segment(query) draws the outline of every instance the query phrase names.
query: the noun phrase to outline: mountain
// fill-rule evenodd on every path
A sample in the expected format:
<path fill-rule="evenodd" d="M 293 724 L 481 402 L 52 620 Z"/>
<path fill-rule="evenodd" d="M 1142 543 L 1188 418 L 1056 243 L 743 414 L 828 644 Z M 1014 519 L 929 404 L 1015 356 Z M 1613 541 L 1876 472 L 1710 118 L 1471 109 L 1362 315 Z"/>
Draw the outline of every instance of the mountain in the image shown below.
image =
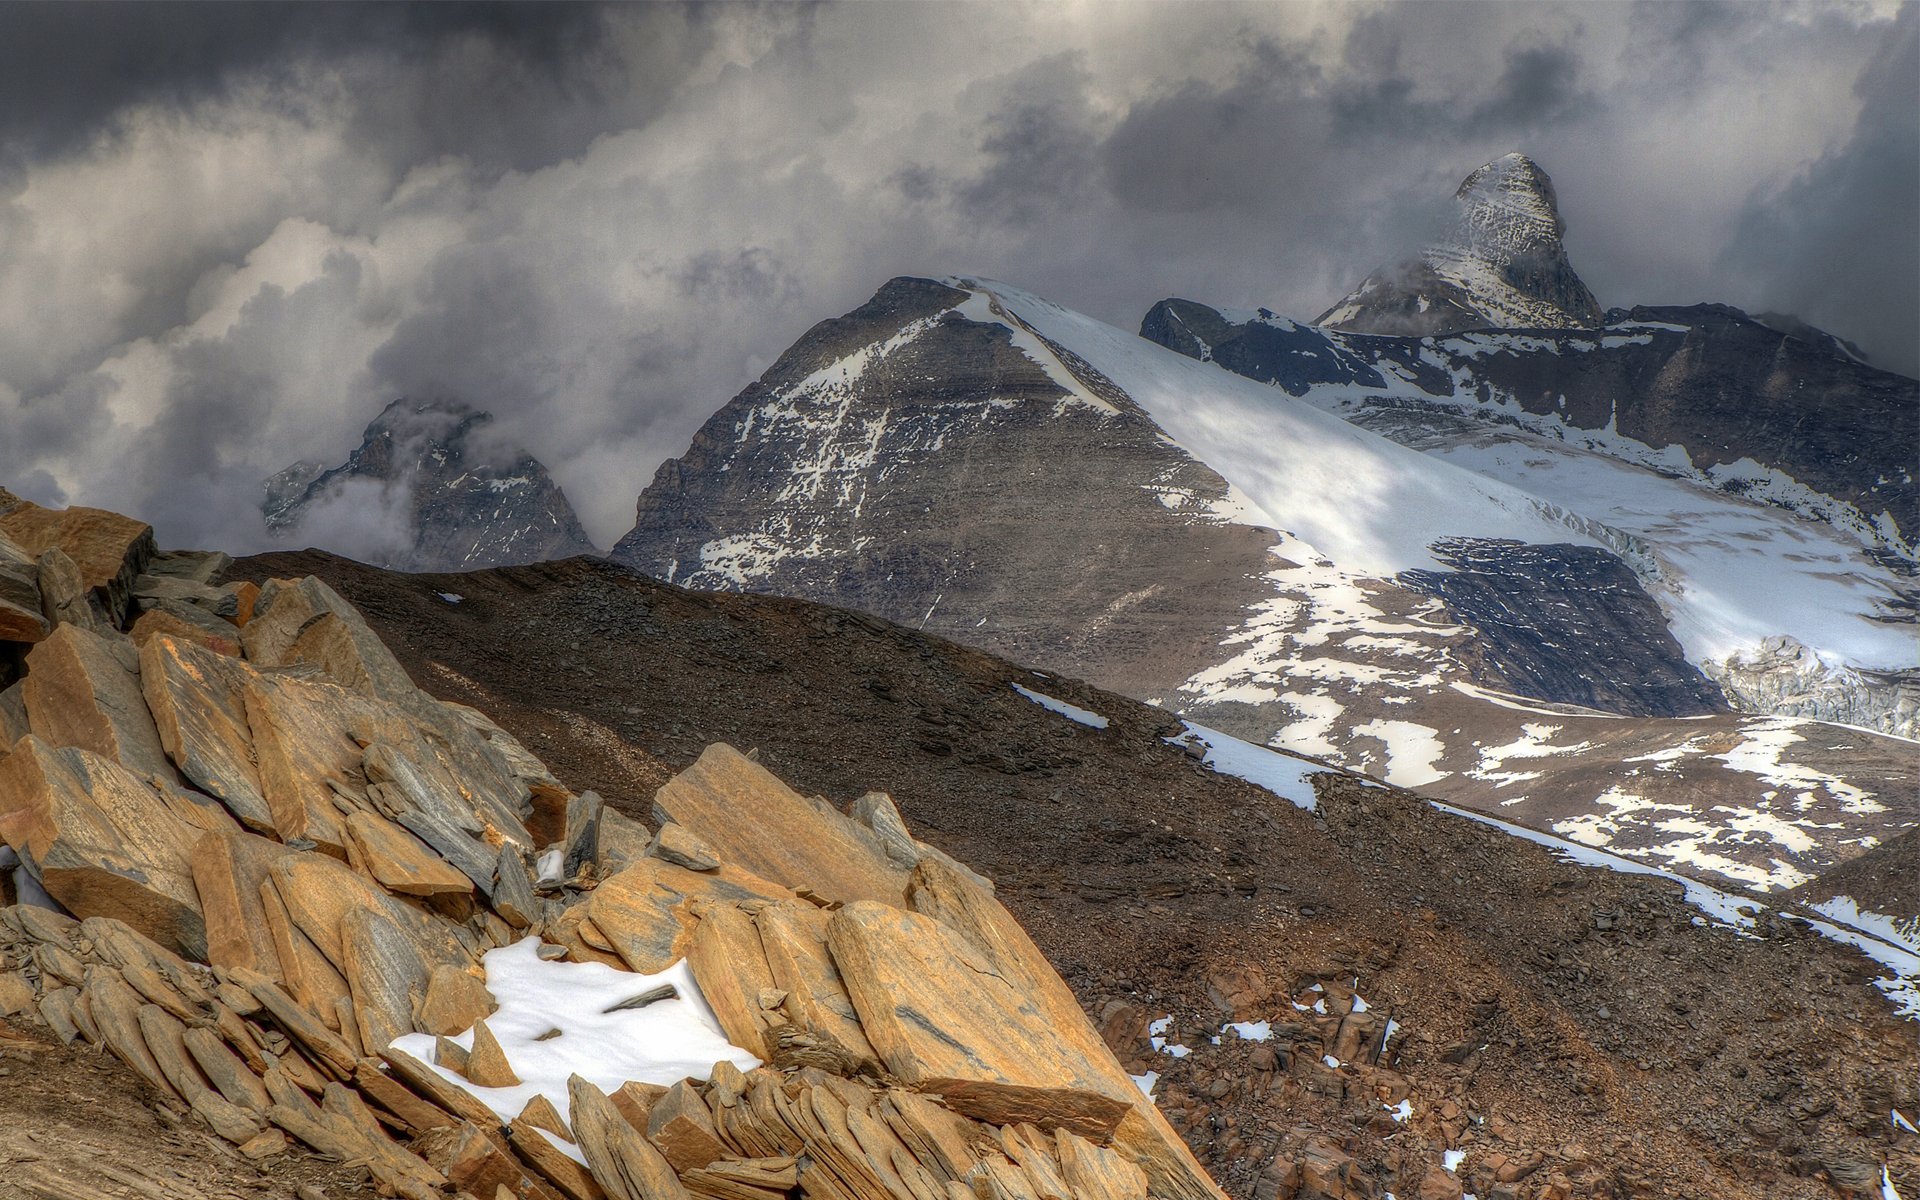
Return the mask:
<path fill-rule="evenodd" d="M 502 446 L 490 435 L 491 415 L 452 400 L 419 401 L 403 399 L 393 401 L 365 427 L 361 443 L 342 464 L 331 468 L 309 461 L 297 462 L 266 481 L 263 511 L 268 531 L 281 538 L 312 537 L 323 527 L 328 543 L 380 564 L 404 570 L 456 569 L 537 561 L 595 552 L 565 495 L 538 461 L 522 449 Z"/>
<path fill-rule="evenodd" d="M 1594 297 L 1574 271 L 1561 242 L 1565 231 L 1551 179 L 1533 160 L 1513 152 L 1475 169 L 1461 184 L 1452 199 L 1457 210 L 1443 235 L 1413 258 L 1377 270 L 1315 321 L 1315 325 L 1356 332 L 1407 335 L 1439 334 L 1489 327 L 1566 328 L 1598 326 L 1603 315 Z"/>
<path fill-rule="evenodd" d="M 1907 1111 L 1915 1032 L 1867 985 L 1884 970 L 1793 917 L 1756 904 L 1750 924 L 1727 925 L 1738 898 L 1646 873 L 1548 837 L 1546 846 L 1394 790 L 1329 772 L 1311 777 L 1313 798 L 1296 800 L 1300 763 L 1216 737 L 1203 756 L 1182 746 L 1181 723 L 1160 710 L 867 615 L 774 597 L 693 593 L 586 559 L 456 575 L 402 577 L 312 551 L 241 560 L 235 578 L 318 574 L 358 605 L 416 678 L 442 698 L 484 709 L 566 780 L 642 816 L 656 787 L 695 761 L 713 737 L 746 747 L 802 792 L 841 803 L 879 787 L 921 837 L 983 870 L 1216 1179 L 1237 1200 L 1481 1195 L 1703 1195 L 1735 1200 L 1825 1200 L 1835 1179 L 1920 1184 L 1919 1138 L 1889 1121 Z"/>
<path fill-rule="evenodd" d="M 851 606 L 1158 702 L 1254 743 L 1272 743 L 1634 857 L 1763 889 L 1792 887 L 1920 820 L 1920 750 L 1913 743 L 1781 716 L 1738 715 L 1699 666 L 1701 647 L 1758 655 L 1788 636 L 1896 671 L 1915 653 L 1905 629 L 1879 621 L 1876 566 L 1856 544 L 1811 539 L 1806 521 L 1635 468 L 1633 500 L 1668 514 L 1667 524 L 1543 494 L 1394 441 L 1326 409 L 996 283 L 894 279 L 854 313 L 819 324 L 700 429 L 687 455 L 662 465 L 613 557 L 685 587 L 771 592 Z M 1376 369 L 1319 336 L 1322 375 Z M 1628 481 L 1595 468 L 1589 501 Z M 1708 508 L 1698 524 L 1679 499 Z"/>

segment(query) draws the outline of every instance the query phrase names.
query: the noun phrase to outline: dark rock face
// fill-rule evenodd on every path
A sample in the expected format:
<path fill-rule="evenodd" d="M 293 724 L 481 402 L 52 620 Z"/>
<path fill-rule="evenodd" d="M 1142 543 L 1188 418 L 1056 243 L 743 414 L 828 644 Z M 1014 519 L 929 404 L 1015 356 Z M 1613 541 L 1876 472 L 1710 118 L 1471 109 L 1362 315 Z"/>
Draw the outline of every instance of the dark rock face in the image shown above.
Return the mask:
<path fill-rule="evenodd" d="M 1611 432 L 1655 452 L 1677 444 L 1704 481 L 1733 492 L 1751 492 L 1764 483 L 1736 472 L 1708 473 L 1745 459 L 1787 475 L 1813 493 L 1806 515 L 1849 525 L 1911 558 L 1920 521 L 1920 483 L 1915 480 L 1914 446 L 1920 445 L 1920 382 L 1867 366 L 1833 342 L 1787 334 L 1722 305 L 1614 309 L 1599 331 L 1537 331 L 1400 338 L 1317 331 L 1275 319 L 1234 321 L 1190 301 L 1170 300 L 1154 306 L 1141 334 L 1183 354 L 1206 359 L 1299 396 L 1328 381 L 1381 389 L 1380 406 L 1435 401 L 1495 421 L 1513 422 L 1503 405 L 1568 429 Z M 1766 493 L 1755 497 L 1793 505 L 1793 497 Z"/>
<path fill-rule="evenodd" d="M 1601 307 L 1573 269 L 1561 241 L 1564 231 L 1551 178 L 1532 160 L 1516 152 L 1479 167 L 1465 179 L 1453 197 L 1460 211 L 1450 230 L 1416 257 L 1372 273 L 1359 287 L 1320 316 L 1314 324 L 1355 332 L 1416 336 L 1489 328 L 1549 328 L 1592 327 L 1600 324 Z"/>
<path fill-rule="evenodd" d="M 685 457 L 665 463 L 638 501 L 635 527 L 612 551 L 614 559 L 683 586 L 791 595 L 854 607 L 1033 662 L 1069 663 L 1110 685 L 1144 694 L 1200 668 L 1214 651 L 1212 639 L 1258 597 L 1271 536 L 1213 515 L 1229 490 L 1220 476 L 1167 441 L 1131 400 L 1084 366 L 1076 373 L 1086 393 L 1078 396 L 1011 342 L 1008 326 L 975 322 L 955 310 L 970 294 L 926 279 L 895 279 L 848 316 L 819 323 L 702 427 Z"/>
<path fill-rule="evenodd" d="M 269 531 L 280 537 L 297 538 L 308 521 L 354 487 L 377 490 L 379 508 L 391 517 L 390 527 L 359 549 L 381 566 L 411 571 L 467 569 L 532 562 L 596 552 L 565 496 L 538 461 L 524 451 L 490 445 L 485 433 L 492 416 L 455 401 L 394 401 L 366 427 L 361 444 L 342 465 L 329 469 L 311 462 L 296 463 L 267 481 L 263 512 Z"/>
<path fill-rule="evenodd" d="M 1668 630 L 1659 608 L 1620 559 L 1605 551 L 1574 545 L 1530 545 L 1508 540 L 1450 539 L 1434 549 L 1453 572 L 1407 571 L 1398 577 L 1406 587 L 1441 598 L 1455 616 L 1480 634 L 1464 657 L 1476 683 L 1504 691 L 1606 711 L 1678 717 L 1728 711 L 1723 695 L 1689 662 Z"/>

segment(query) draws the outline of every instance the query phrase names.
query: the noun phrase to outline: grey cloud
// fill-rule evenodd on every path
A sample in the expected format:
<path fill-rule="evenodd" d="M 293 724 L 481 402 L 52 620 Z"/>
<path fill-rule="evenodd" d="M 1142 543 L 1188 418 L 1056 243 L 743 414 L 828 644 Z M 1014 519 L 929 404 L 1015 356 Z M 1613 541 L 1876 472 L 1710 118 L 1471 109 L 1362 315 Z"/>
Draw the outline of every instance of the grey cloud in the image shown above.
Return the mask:
<path fill-rule="evenodd" d="M 1754 196 L 1723 259 L 1730 275 L 1746 279 L 1754 309 L 1777 308 L 1861 344 L 1879 365 L 1914 377 L 1920 372 L 1920 111 L 1920 8 L 1907 4 L 1880 52 L 1862 73 L 1856 88 L 1863 109 L 1849 139 L 1783 188 Z"/>
<path fill-rule="evenodd" d="M 1418 243 L 1465 172 L 1507 149 L 1531 152 L 1557 179 L 1576 264 L 1605 302 L 1761 301 L 1865 340 L 1875 304 L 1912 326 L 1916 303 L 1889 263 L 1859 263 L 1853 301 L 1816 268 L 1898 193 L 1898 121 L 1883 112 L 1909 66 L 1892 59 L 1861 73 L 1884 23 L 1747 5 L 1331 5 L 1315 12 L 1272 5 L 1108 5 L 1092 23 L 1052 6 L 213 7 L 178 11 L 180 30 L 126 9 L 38 14 L 0 5 L 0 137 L 17 148 L 0 204 L 0 481 L 38 498 L 120 506 L 158 522 L 163 540 L 257 546 L 260 480 L 301 457 L 340 462 L 370 418 L 396 396 L 457 399 L 495 413 L 498 436 L 545 461 L 602 545 L 622 533 L 637 491 L 709 414 L 815 322 L 854 307 L 892 274 L 994 274 L 1126 328 L 1170 293 L 1310 318 L 1376 266 Z M 392 535 L 394 497 L 346 493 L 308 535 L 364 548 Z M 1792 121 L 1736 101 L 1798 88 Z M 1744 150 L 1695 178 L 1675 178 L 1732 139 Z M 1827 163 L 1784 191 L 1774 164 Z M 205 172 L 199 192 L 171 186 L 174 164 Z M 1856 79 L 1871 107 L 1848 134 Z M 118 76 L 146 32 L 156 53 Z M 1719 247 L 1780 245 L 1766 262 Z M 34 88 L 47 91 L 44 121 L 21 101 Z"/>

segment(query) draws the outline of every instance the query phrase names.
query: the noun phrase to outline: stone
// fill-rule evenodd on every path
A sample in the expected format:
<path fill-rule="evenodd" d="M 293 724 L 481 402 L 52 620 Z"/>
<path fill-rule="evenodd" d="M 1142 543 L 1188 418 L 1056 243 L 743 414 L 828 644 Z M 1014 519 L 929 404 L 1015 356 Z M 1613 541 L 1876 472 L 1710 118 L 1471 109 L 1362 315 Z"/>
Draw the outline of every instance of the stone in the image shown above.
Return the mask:
<path fill-rule="evenodd" d="M 437 963 L 466 964 L 472 960 L 448 922 L 382 893 L 371 881 L 330 857 L 314 853 L 298 853 L 273 862 L 267 871 L 292 921 L 336 968 L 344 970 L 344 920 L 355 911 L 375 912 L 388 918 L 405 935 L 429 970 Z"/>
<path fill-rule="evenodd" d="M 404 895 L 421 896 L 471 893 L 474 885 L 469 878 L 453 868 L 406 830 L 373 812 L 361 811 L 345 816 L 346 828 L 373 878 L 390 891 Z"/>
<path fill-rule="evenodd" d="M 159 575 L 148 573 L 134 577 L 131 594 L 139 601 L 164 600 L 193 606 L 213 615 L 230 621 L 238 614 L 238 596 L 233 590 L 217 588 L 200 581 L 175 575 Z"/>
<path fill-rule="evenodd" d="M 0 762 L 0 842 L 16 849 L 33 878 L 70 912 L 84 916 L 113 916 L 175 953 L 205 961 L 206 932 L 189 860 L 201 831 L 179 814 L 179 802 L 166 791 L 155 789 L 118 764 L 80 748 L 51 748 L 38 736 L 22 738 Z"/>
<path fill-rule="evenodd" d="M 220 551 L 175 550 L 159 552 L 147 563 L 145 570 L 148 575 L 182 579 L 202 584 L 210 584 L 231 568 L 233 563 L 232 556 Z"/>
<path fill-rule="evenodd" d="M 237 659 L 243 656 L 238 631 L 229 623 L 198 609 L 169 603 L 146 605 L 127 631 L 137 646 L 142 646 L 154 636 L 166 635 L 201 646 L 220 654 Z"/>
<path fill-rule="evenodd" d="M 260 833 L 274 830 L 273 814 L 262 793 L 245 701 L 247 685 L 258 674 L 239 660 L 197 644 L 161 634 L 152 636 L 139 649 L 141 691 L 164 752 L 190 783 L 219 799 L 242 824 Z"/>
<path fill-rule="evenodd" d="M 790 1020 L 798 1027 L 830 1038 L 859 1062 L 877 1063 L 877 1057 L 866 1037 L 825 941 L 829 913 L 806 901 L 781 901 L 763 905 L 754 916 L 764 956 L 776 987 L 788 993 L 782 1005 Z"/>
<path fill-rule="evenodd" d="M 543 1094 L 536 1094 L 525 1106 L 516 1119 L 572 1142 L 572 1131 L 551 1101 Z"/>
<path fill-rule="evenodd" d="M 1207 977 L 1207 994 L 1209 999 L 1220 1011 L 1236 1020 L 1247 1020 L 1272 994 L 1264 973 L 1258 966 L 1234 964 L 1217 968 Z"/>
<path fill-rule="evenodd" d="M 728 1154 L 728 1150 L 722 1141 L 706 1104 L 690 1081 L 683 1080 L 667 1090 L 649 1109 L 646 1128 L 647 1137 L 678 1173 L 691 1168 L 707 1166 Z"/>
<path fill-rule="evenodd" d="M 534 892 L 534 881 L 523 853 L 519 847 L 510 843 L 501 847 L 497 857 L 492 887 L 488 889 L 493 908 L 508 924 L 518 929 L 528 929 L 539 917 L 543 907 Z"/>
<path fill-rule="evenodd" d="M 417 1019 L 421 1031 L 440 1036 L 450 1036 L 472 1028 L 476 1022 L 492 1014 L 499 1007 L 482 980 L 469 971 L 453 965 L 441 964 L 431 970 Z"/>
<path fill-rule="evenodd" d="M 71 560 L 84 587 L 91 592 L 105 614 L 116 626 L 124 620 L 133 582 L 156 553 L 151 526 L 102 509 L 75 506 L 64 509 L 51 509 L 24 503 L 0 515 L 0 532 L 27 553 L 38 556 L 57 549 Z"/>
<path fill-rule="evenodd" d="M 494 1198 L 503 1195 L 521 1200 L 559 1200 L 559 1194 L 543 1182 L 530 1178 L 518 1162 L 481 1128 L 469 1122 L 433 1130 L 415 1141 L 414 1150 L 463 1192 L 473 1196 Z"/>
<path fill-rule="evenodd" d="M 1147 1173 L 1156 1195 L 1216 1200 L 1222 1195 L 1156 1105 L 1141 1094 L 1111 1053 L 1069 989 L 1031 939 L 994 896 L 970 874 L 929 853 L 913 871 L 908 901 L 916 911 L 932 916 L 985 956 L 992 969 L 1035 1000 L 1037 1012 L 1088 1073 L 1083 1077 L 1111 1098 L 1124 1100 L 1132 1109 L 1114 1133 L 1115 1147 Z M 855 1004 L 872 1039 L 872 1028 L 856 994 Z"/>
<path fill-rule="evenodd" d="M 869 792 L 856 800 L 849 814 L 854 822 L 870 831 L 878 841 L 886 858 L 895 866 L 910 871 L 922 857 L 921 847 L 912 837 L 891 797 L 881 792 Z"/>
<path fill-rule="evenodd" d="M 315 1061 L 337 1079 L 351 1079 L 359 1055 L 310 1013 L 297 1004 L 277 983 L 249 972 L 236 970 L 229 973 L 252 993 L 276 1024 L 299 1046 L 314 1056 Z"/>
<path fill-rule="evenodd" d="M 252 1162 L 258 1163 L 287 1152 L 292 1147 L 285 1134 L 276 1128 L 263 1131 L 260 1135 L 237 1147 L 242 1156 Z"/>
<path fill-rule="evenodd" d="M 665 1086 L 637 1081 L 628 1081 L 609 1095 L 610 1099 L 624 1118 L 638 1130 L 645 1132 L 652 1107 L 668 1090 Z"/>
<path fill-rule="evenodd" d="M 388 727 L 379 737 L 366 737 L 362 765 L 369 783 L 381 785 L 368 793 L 382 813 L 409 830 L 471 880 L 484 897 L 493 899 L 500 849 L 508 844 L 528 849 L 532 840 L 518 814 L 518 801 L 479 785 L 478 765 L 417 722 L 404 722 Z"/>
<path fill-rule="evenodd" d="M 1457 1177 L 1436 1163 L 1429 1167 L 1421 1177 L 1414 1195 L 1416 1200 L 1462 1200 L 1463 1188 Z"/>
<path fill-rule="evenodd" d="M 604 1092 L 576 1074 L 569 1081 L 569 1105 L 577 1144 L 588 1163 L 594 1177 L 612 1200 L 688 1200 L 687 1193 L 668 1161 L 637 1130 L 627 1123 Z"/>
<path fill-rule="evenodd" d="M 141 777 L 177 778 L 141 692 L 140 678 L 129 660 L 131 645 L 115 633 L 100 634 L 72 625 L 64 625 L 34 647 L 27 657 L 23 697 L 32 731 L 53 745 L 80 747 L 114 760 Z"/>
<path fill-rule="evenodd" d="M 190 860 L 191 877 L 202 906 L 207 938 L 207 961 L 217 968 L 244 968 L 278 980 L 284 976 L 261 900 L 261 887 L 267 880 L 271 864 L 293 852 L 279 843 L 247 833 L 236 832 L 230 834 L 206 833 L 195 843 Z"/>
<path fill-rule="evenodd" d="M 716 869 L 721 861 L 710 845 L 677 823 L 669 822 L 662 825 L 647 849 L 648 854 L 691 871 L 702 872 Z"/>
<path fill-rule="evenodd" d="M 30 731 L 24 700 L 24 681 L 20 681 L 0 690 L 0 753 L 2 753 Z"/>
<path fill-rule="evenodd" d="M 139 1024 L 139 1013 L 144 1006 L 140 997 L 114 971 L 97 971 L 90 974 L 82 993 L 87 1011 L 100 1036 L 96 1038 L 145 1080 L 163 1092 L 171 1092 L 171 1086 L 147 1045 Z"/>
<path fill-rule="evenodd" d="M 0 642 L 32 643 L 46 637 L 54 626 L 44 612 L 39 582 L 39 569 L 33 557 L 0 537 Z"/>
<path fill-rule="evenodd" d="M 862 899 L 898 905 L 906 890 L 907 872 L 887 861 L 857 824 L 840 814 L 814 806 L 763 767 L 728 745 L 710 745 L 695 763 L 659 788 L 653 805 L 657 824 L 676 822 L 705 841 L 719 859 L 789 888 L 808 888 L 826 900 L 845 903 Z"/>
<path fill-rule="evenodd" d="M 376 1056 L 397 1038 L 414 1031 L 413 1014 L 427 988 L 432 967 L 423 957 L 420 947 L 389 914 L 375 910 L 358 907 L 345 914 L 341 921 L 342 973 L 348 981 L 361 1047 L 370 1056 Z"/>
<path fill-rule="evenodd" d="M 255 1112 L 264 1112 L 271 1103 L 271 1099 L 259 1079 L 229 1047 L 225 1040 L 211 1029 L 204 1027 L 186 1028 L 183 1037 L 184 1047 L 192 1056 L 202 1073 L 216 1090 L 230 1103 Z"/>
<path fill-rule="evenodd" d="M 308 842 L 334 857 L 345 858 L 347 837 L 329 782 L 363 785 L 361 743 L 354 734 L 370 737 L 391 736 L 406 726 L 407 716 L 398 710 L 320 679 L 297 679 L 274 673 L 257 673 L 245 684 L 244 699 L 248 728 L 252 736 L 261 789 L 281 840 L 293 844 Z"/>
<path fill-rule="evenodd" d="M 86 586 L 77 565 L 61 549 L 53 548 L 43 553 L 35 563 L 41 596 L 41 611 L 46 620 L 55 625 L 72 624 L 91 631 L 110 631 L 115 627 L 97 606 L 93 595 Z"/>
<path fill-rule="evenodd" d="M 1076 1200 L 1146 1200 L 1149 1190 L 1146 1176 L 1139 1168 L 1111 1150 L 1099 1147 L 1065 1129 L 1055 1133 L 1055 1150 L 1065 1180 Z"/>
<path fill-rule="evenodd" d="M 491 1088 L 518 1087 L 522 1081 L 514 1071 L 502 1048 L 485 1021 L 481 1020 L 473 1026 L 473 1038 L 465 1074 L 477 1086 Z"/>
<path fill-rule="evenodd" d="M 465 1089 L 450 1082 L 431 1067 L 396 1047 L 389 1046 L 379 1054 L 399 1081 L 434 1105 L 484 1129 L 498 1128 L 499 1121 L 489 1108 Z"/>
<path fill-rule="evenodd" d="M 630 970 L 654 975 L 684 956 L 695 919 L 684 903 L 692 899 L 720 903 L 737 901 L 795 899 L 789 890 L 726 863 L 714 872 L 692 872 L 658 859 L 644 858 L 601 883 L 575 911 L 581 910 Z"/>
<path fill-rule="evenodd" d="M 770 1025 L 785 1019 L 764 1009 L 758 1000 L 762 992 L 776 990 L 774 977 L 763 953 L 760 936 L 752 917 L 733 904 L 696 904 L 699 919 L 686 943 L 685 961 L 710 1009 L 728 1040 L 763 1059 L 771 1059 L 773 1045 L 768 1036 Z M 675 1161 L 676 1168 L 684 1170 L 684 1164 Z"/>
<path fill-rule="evenodd" d="M 558 1146 L 554 1135 L 527 1120 L 524 1115 L 509 1123 L 507 1130 L 510 1143 L 519 1156 L 569 1200 L 605 1200 L 606 1193 L 594 1179 L 590 1170 L 576 1161 Z"/>
<path fill-rule="evenodd" d="M 0 975 L 0 1018 L 11 1017 L 37 1007 L 38 996 L 33 986 L 22 973 L 15 971 L 2 971 Z"/>

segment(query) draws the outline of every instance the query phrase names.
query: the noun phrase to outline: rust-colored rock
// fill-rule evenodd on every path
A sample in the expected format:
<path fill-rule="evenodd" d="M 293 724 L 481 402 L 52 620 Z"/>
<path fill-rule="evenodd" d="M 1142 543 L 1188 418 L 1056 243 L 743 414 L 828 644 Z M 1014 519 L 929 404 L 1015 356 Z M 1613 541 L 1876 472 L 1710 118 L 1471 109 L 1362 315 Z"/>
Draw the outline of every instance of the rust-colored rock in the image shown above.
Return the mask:
<path fill-rule="evenodd" d="M 692 872 L 659 859 L 643 858 L 602 883 L 579 908 L 632 971 L 649 974 L 657 973 L 684 956 L 694 917 L 683 905 L 692 899 L 719 903 L 756 899 L 769 900 L 794 899 L 789 890 L 728 864 L 713 872 Z"/>
<path fill-rule="evenodd" d="M 423 896 L 472 893 L 474 886 L 470 878 L 453 868 L 405 829 L 373 812 L 361 811 L 346 815 L 346 827 L 373 877 L 390 891 L 404 895 Z"/>
<path fill-rule="evenodd" d="M 134 646 L 116 633 L 95 633 L 75 625 L 61 625 L 27 655 L 23 697 L 32 731 L 53 745 L 81 747 L 113 760 L 143 778 L 177 779 L 145 700 L 134 664 Z"/>
<path fill-rule="evenodd" d="M 56 549 L 71 559 L 84 586 L 91 591 L 108 616 L 117 624 L 125 619 L 133 580 L 143 571 L 156 552 L 150 525 L 104 510 L 79 506 L 54 510 L 24 503 L 0 514 L 0 532 L 29 554 L 39 556 Z"/>
<path fill-rule="evenodd" d="M 176 811 L 185 802 L 146 783 L 116 763 L 79 748 L 53 748 L 36 736 L 27 736 L 0 763 L 0 842 L 14 847 L 45 890 L 75 915 L 116 917 L 168 949 L 201 961 L 207 956 L 206 931 L 191 873 L 191 855 L 201 831 Z"/>
<path fill-rule="evenodd" d="M 430 973 L 418 1015 L 418 1023 L 424 1033 L 447 1036 L 465 1031 L 496 1010 L 497 1004 L 481 979 L 469 971 L 456 966 L 443 964 L 434 967 Z"/>
<path fill-rule="evenodd" d="M 814 805 L 764 768 L 730 746 L 715 743 L 694 764 L 661 787 L 655 798 L 656 823 L 677 822 L 704 841 L 722 861 L 792 889 L 807 888 L 829 901 L 869 900 L 898 905 L 903 898 L 908 874 L 885 858 L 870 834 L 843 815 Z"/>
<path fill-rule="evenodd" d="M 194 885 L 201 902 L 207 933 L 208 962 L 219 968 L 239 967 L 281 980 L 283 974 L 261 902 L 260 889 L 273 862 L 293 852 L 277 842 L 242 832 L 227 834 L 207 833 L 196 842 L 189 861 Z"/>
<path fill-rule="evenodd" d="M 246 687 L 258 674 L 237 659 L 187 640 L 156 633 L 139 647 L 140 665 L 139 685 L 165 754 L 192 784 L 220 800 L 247 828 L 264 832 L 274 829 L 272 814 L 262 794 L 245 701 Z"/>
<path fill-rule="evenodd" d="M 692 1168 L 707 1166 L 728 1154 L 705 1102 L 689 1081 L 684 1080 L 670 1087 L 649 1109 L 646 1130 L 647 1137 L 678 1173 Z"/>

